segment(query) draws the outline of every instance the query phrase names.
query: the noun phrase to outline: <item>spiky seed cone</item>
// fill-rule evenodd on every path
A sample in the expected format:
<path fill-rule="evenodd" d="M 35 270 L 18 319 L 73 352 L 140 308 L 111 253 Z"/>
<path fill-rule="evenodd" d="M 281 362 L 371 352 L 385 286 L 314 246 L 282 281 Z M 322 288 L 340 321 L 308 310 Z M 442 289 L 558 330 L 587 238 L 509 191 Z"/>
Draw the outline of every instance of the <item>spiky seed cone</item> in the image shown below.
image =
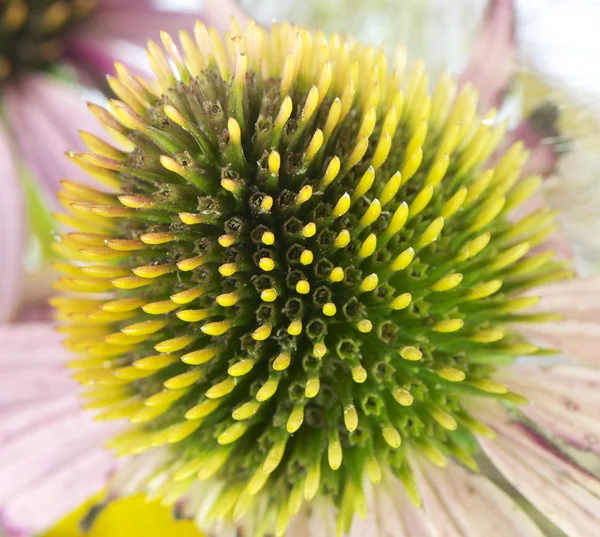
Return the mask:
<path fill-rule="evenodd" d="M 414 501 L 418 503 L 407 455 L 409 447 L 443 466 L 448 455 L 475 469 L 473 433 L 490 434 L 460 406 L 463 395 L 519 400 L 490 378 L 496 364 L 507 363 L 517 354 L 541 352 L 507 329 L 507 322 L 544 320 L 544 316 L 518 313 L 537 299 L 519 294 L 533 286 L 569 275 L 548 253 L 525 256 L 552 231 L 552 215 L 543 209 L 513 224 L 506 216 L 539 186 L 540 177 L 519 178 L 527 155 L 518 143 L 492 164 L 488 163 L 504 132 L 492 114 L 476 116 L 476 90 L 466 85 L 455 99 L 455 82 L 444 76 L 431 98 L 423 65 L 418 61 L 406 75 L 402 52 L 390 66 L 381 51 L 285 24 L 265 30 L 252 23 L 225 39 L 198 23 L 193 38 L 181 31 L 181 53 L 167 34 L 162 37 L 168 56 L 152 42 L 148 54 L 158 81 L 140 81 L 120 65 L 110 84 L 121 100 L 112 101 L 108 111 L 92 105 L 95 114 L 128 150 L 121 151 L 85 133 L 90 152 L 70 157 L 111 188 L 105 193 L 66 180 L 60 198 L 72 214 L 58 218 L 80 231 L 63 235 L 57 249 L 78 262 L 59 266 L 66 272 L 56 288 L 97 298 L 55 298 L 68 348 L 81 355 L 74 363 L 91 407 L 106 407 L 101 416 L 108 419 L 128 418 L 134 426 L 112 443 L 119 454 L 137 453 L 163 445 L 173 445 L 164 484 L 156 494 L 174 502 L 195 480 L 212 478 L 224 484 L 211 515 L 235 520 L 250 512 L 261 512 L 262 530 L 282 535 L 290 517 L 306 502 L 325 495 L 338 507 L 339 530 L 347 529 L 355 512 L 364 509 L 363 477 L 378 481 L 384 471 L 401 477 Z"/>
<path fill-rule="evenodd" d="M 77 24 L 90 14 L 96 5 L 96 0 L 2 0 L 0 7 L 0 83 L 23 71 L 45 69 L 58 60 L 62 52 L 61 38 Z"/>

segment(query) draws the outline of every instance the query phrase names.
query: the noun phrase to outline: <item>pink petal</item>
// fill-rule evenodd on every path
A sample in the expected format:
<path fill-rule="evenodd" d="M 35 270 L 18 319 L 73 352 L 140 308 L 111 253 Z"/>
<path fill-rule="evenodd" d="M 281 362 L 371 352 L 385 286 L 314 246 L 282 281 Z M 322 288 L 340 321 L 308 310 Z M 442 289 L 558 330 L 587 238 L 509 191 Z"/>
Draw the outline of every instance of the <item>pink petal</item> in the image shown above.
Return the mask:
<path fill-rule="evenodd" d="M 49 526 L 76 507 L 85 499 L 102 489 L 115 466 L 114 458 L 103 446 L 104 442 L 120 428 L 114 423 L 94 422 L 91 415 L 81 409 L 77 383 L 69 379 L 64 363 L 70 357 L 62 347 L 52 326 L 41 323 L 0 326 L 0 345 L 2 349 L 0 368 L 2 386 L 0 400 L 0 524 L 25 535 L 41 531 Z"/>
<path fill-rule="evenodd" d="M 571 358 L 583 364 L 593 367 L 600 367 L 600 276 L 588 278 L 579 278 L 550 285 L 537 289 L 536 293 L 542 297 L 539 303 L 530 311 L 553 312 L 565 315 L 565 320 L 542 323 L 526 324 L 519 325 L 519 329 L 535 341 L 543 345 L 559 349 Z"/>
<path fill-rule="evenodd" d="M 515 501 L 484 476 L 472 473 L 455 464 L 451 464 L 445 468 L 439 468 L 426 461 L 416 465 L 415 472 L 419 489 L 423 499 L 425 514 L 436 529 L 432 535 L 447 537 L 505 537 L 506 535 L 522 537 L 543 537 L 542 532 L 522 510 Z"/>
<path fill-rule="evenodd" d="M 480 106 L 484 110 L 499 106 L 514 74 L 514 67 L 516 49 L 514 31 L 514 9 L 512 0 L 491 0 L 487 15 L 481 27 L 473 48 L 473 53 L 465 70 L 460 79 L 461 84 L 469 82 L 479 89 L 480 95 Z"/>
<path fill-rule="evenodd" d="M 535 506 L 548 519 L 570 537 L 584 537 L 598 535 L 600 528 L 600 480 L 573 464 L 540 437 L 521 424 L 511 423 L 507 411 L 496 406 L 497 410 L 484 413 L 480 411 L 478 418 L 486 420 L 494 429 L 498 436 L 495 440 L 480 439 L 480 444 L 491 461 L 509 482 Z"/>
<path fill-rule="evenodd" d="M 574 366 L 559 366 L 517 365 L 499 370 L 495 376 L 496 380 L 508 386 L 511 390 L 528 398 L 531 404 L 520 407 L 521 411 L 538 426 L 553 437 L 558 437 L 579 449 L 593 451 L 600 455 L 600 399 L 598 395 L 600 388 L 600 371 Z"/>
<path fill-rule="evenodd" d="M 100 126 L 86 106 L 83 92 L 70 85 L 44 75 L 34 75 L 21 79 L 4 90 L 5 96 L 6 114 L 11 131 L 21 151 L 34 175 L 46 189 L 53 199 L 61 179 L 67 178 L 90 182 L 89 176 L 77 166 L 69 161 L 65 155 L 68 150 L 85 150 L 84 146 L 78 135 L 78 129 L 102 135 Z"/>
<path fill-rule="evenodd" d="M 0 243 L 0 323 L 4 322 L 13 316 L 18 305 L 22 284 L 23 267 L 22 263 L 24 252 L 26 236 L 26 217 L 19 176 L 13 160 L 10 146 L 4 129 L 0 129 L 0 162 L 2 162 L 2 172 L 0 179 L 2 190 L 0 197 L 0 232 L 2 236 Z"/>

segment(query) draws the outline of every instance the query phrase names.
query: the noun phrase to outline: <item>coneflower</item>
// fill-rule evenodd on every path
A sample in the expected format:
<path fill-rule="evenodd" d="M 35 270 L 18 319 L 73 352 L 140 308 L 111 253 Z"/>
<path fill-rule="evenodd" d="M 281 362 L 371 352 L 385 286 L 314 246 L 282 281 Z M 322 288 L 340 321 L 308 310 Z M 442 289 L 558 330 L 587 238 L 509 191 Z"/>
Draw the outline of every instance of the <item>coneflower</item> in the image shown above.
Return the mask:
<path fill-rule="evenodd" d="M 355 513 L 366 515 L 365 477 L 376 483 L 391 475 L 400 480 L 414 504 L 421 504 L 411 462 L 420 456 L 443 468 L 449 456 L 476 471 L 477 435 L 490 438 L 494 431 L 473 416 L 465 402 L 476 397 L 515 405 L 525 400 L 493 379 L 494 371 L 522 354 L 546 354 L 510 327 L 514 323 L 554 320 L 553 314 L 521 312 L 539 299 L 524 293 L 539 285 L 569 277 L 571 272 L 548 252 L 526 255 L 554 230 L 552 212 L 542 209 L 513 223 L 508 215 L 540 186 L 540 176 L 520 177 L 527 154 L 518 142 L 501 155 L 494 154 L 506 131 L 491 112 L 481 118 L 476 112 L 477 92 L 443 77 L 431 96 L 422 62 L 405 71 L 403 50 L 389 63 L 382 52 L 342 38 L 283 24 L 264 30 L 252 22 L 225 41 L 199 22 L 193 36 L 180 32 L 180 48 L 163 32 L 164 51 L 151 41 L 148 53 L 156 81 L 141 80 L 120 66 L 109 82 L 118 97 L 107 109 L 89 106 L 120 144 L 119 149 L 92 135 L 82 135 L 91 152 L 69 155 L 106 187 L 98 190 L 65 179 L 60 199 L 71 214 L 57 217 L 78 231 L 62 234 L 57 249 L 74 262 L 58 265 L 64 273 L 56 288 L 78 295 L 53 299 L 68 348 L 79 355 L 73 363 L 89 407 L 102 409 L 100 419 L 129 419 L 131 427 L 111 442 L 118 454 L 137 454 L 169 445 L 148 487 L 166 502 L 175 502 L 201 479 L 210 483 L 208 518 L 238 521 L 250 514 L 258 520 L 250 535 L 284 534 L 291 518 L 306 505 L 335 505 L 338 533 L 349 531 Z"/>

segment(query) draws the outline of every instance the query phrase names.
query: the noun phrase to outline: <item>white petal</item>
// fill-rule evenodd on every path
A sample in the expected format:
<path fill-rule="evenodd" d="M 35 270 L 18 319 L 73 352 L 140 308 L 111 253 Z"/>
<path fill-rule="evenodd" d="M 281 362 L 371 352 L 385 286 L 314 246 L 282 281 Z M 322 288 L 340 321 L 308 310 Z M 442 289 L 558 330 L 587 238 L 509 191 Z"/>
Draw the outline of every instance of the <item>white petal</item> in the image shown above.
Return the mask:
<path fill-rule="evenodd" d="M 102 447 L 107 438 L 117 430 L 117 425 L 93 421 L 90 414 L 82 410 L 77 394 L 79 386 L 68 378 L 69 373 L 62 363 L 70 358 L 60 344 L 52 326 L 32 323 L 0 326 L 0 375 L 2 382 L 0 401 L 0 518 L 12 529 L 27 533 L 40 531 L 57 521 L 105 485 L 108 476 L 115 466 L 114 457 Z"/>
<path fill-rule="evenodd" d="M 530 312 L 547 312 L 564 314 L 565 319 L 558 321 L 539 323 L 526 323 L 519 326 L 519 330 L 526 334 L 539 344 L 558 349 L 574 360 L 591 367 L 600 367 L 600 276 L 590 278 L 579 278 L 550 285 L 536 289 L 535 294 L 541 296 L 541 300 Z"/>
<path fill-rule="evenodd" d="M 497 408 L 494 412 L 487 407 L 484 412 L 475 413 L 479 419 L 484 419 L 497 432 L 497 438 L 493 440 L 479 439 L 480 444 L 491 461 L 509 482 L 535 506 L 548 519 L 570 537 L 580 537 L 600 534 L 600 480 L 575 465 L 524 425 L 510 422 L 505 409 Z"/>
<path fill-rule="evenodd" d="M 543 537 L 542 532 L 522 510 L 517 503 L 484 476 L 472 473 L 455 464 L 450 464 L 445 468 L 439 468 L 426 461 L 414 466 L 418 487 L 423 499 L 423 509 L 435 528 L 435 537 L 503 537 L 507 535 L 522 537 Z"/>
<path fill-rule="evenodd" d="M 512 390 L 528 398 L 531 404 L 520 407 L 522 412 L 546 432 L 565 441 L 579 449 L 593 451 L 600 455 L 600 399 L 598 395 L 600 388 L 600 371 L 574 366 L 558 366 L 518 365 L 500 369 L 494 378 L 506 385 Z"/>

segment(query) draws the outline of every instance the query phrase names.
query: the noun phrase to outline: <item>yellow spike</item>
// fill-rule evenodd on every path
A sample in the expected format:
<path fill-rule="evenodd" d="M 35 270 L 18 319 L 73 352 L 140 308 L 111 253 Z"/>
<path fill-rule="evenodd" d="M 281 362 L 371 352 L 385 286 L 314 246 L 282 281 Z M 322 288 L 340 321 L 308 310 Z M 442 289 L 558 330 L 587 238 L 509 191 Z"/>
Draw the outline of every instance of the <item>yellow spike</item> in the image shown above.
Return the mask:
<path fill-rule="evenodd" d="M 316 86 L 313 85 L 309 91 L 302 111 L 299 124 L 302 126 L 309 122 L 316 110 L 319 104 L 319 92 Z"/>
<path fill-rule="evenodd" d="M 137 276 L 128 276 L 110 280 L 113 286 L 119 289 L 123 289 L 128 290 L 135 289 L 152 284 L 152 280 L 146 278 L 142 278 Z"/>
<path fill-rule="evenodd" d="M 334 179 L 338 176 L 341 168 L 341 163 L 340 159 L 336 156 L 334 156 L 329 163 L 327 168 L 321 181 L 320 189 L 324 191 L 328 185 L 332 183 Z"/>
<path fill-rule="evenodd" d="M 304 226 L 301 232 L 304 238 L 309 238 L 313 237 L 316 233 L 317 230 L 316 225 L 314 222 L 310 222 L 310 223 Z"/>
<path fill-rule="evenodd" d="M 199 309 L 197 310 L 182 310 L 177 312 L 176 315 L 179 319 L 185 322 L 195 323 L 203 320 L 211 316 L 211 311 L 208 309 Z"/>
<path fill-rule="evenodd" d="M 276 290 L 271 288 L 272 289 L 267 289 L 262 291 L 261 294 L 261 300 L 265 302 L 272 302 L 276 300 L 277 298 L 277 292 Z"/>
<path fill-rule="evenodd" d="M 171 378 L 165 381 L 164 384 L 165 387 L 170 390 L 178 390 L 189 387 L 197 382 L 202 376 L 202 372 L 197 370 L 191 370 Z"/>
<path fill-rule="evenodd" d="M 401 437 L 397 430 L 391 425 L 387 425 L 382 428 L 382 434 L 387 444 L 394 449 L 400 448 L 401 442 Z"/>
<path fill-rule="evenodd" d="M 110 312 L 127 312 L 135 310 L 144 305 L 146 301 L 144 299 L 136 298 L 130 298 L 128 299 L 124 299 L 116 300 L 104 303 L 101 307 L 104 310 Z"/>
<path fill-rule="evenodd" d="M 365 136 L 358 140 L 355 145 L 351 153 L 344 164 L 345 170 L 350 170 L 362 160 L 368 148 L 369 142 L 369 137 Z"/>
<path fill-rule="evenodd" d="M 372 233 L 365 240 L 362 244 L 359 250 L 358 255 L 359 258 L 364 259 L 371 256 L 375 252 L 377 245 L 377 240 L 376 235 Z M 342 273 L 342 279 L 343 277 L 343 271 Z"/>
<path fill-rule="evenodd" d="M 505 301 L 503 305 L 498 306 L 497 311 L 503 313 L 509 313 L 522 310 L 524 309 L 528 309 L 534 306 L 539 302 L 540 298 L 539 296 L 524 296 Z"/>
<path fill-rule="evenodd" d="M 268 258 L 264 257 L 266 258 L 261 258 L 259 261 L 259 266 L 263 271 L 268 272 L 272 271 L 275 267 L 275 262 L 270 258 Z"/>
<path fill-rule="evenodd" d="M 433 187 L 430 185 L 426 185 L 419 193 L 415 198 L 411 204 L 409 210 L 409 217 L 412 218 L 417 215 L 425 209 L 429 203 L 433 195 Z"/>
<path fill-rule="evenodd" d="M 360 140 L 365 137 L 370 137 L 374 129 L 376 123 L 377 117 L 375 109 L 371 106 L 364 115 L 363 120 L 361 126 L 357 135 L 357 140 Z"/>
<path fill-rule="evenodd" d="M 422 161 L 423 157 L 423 152 L 420 146 L 413 150 L 409 154 L 407 151 L 404 161 L 402 169 L 400 170 L 402 177 L 403 184 L 407 182 L 414 175 L 418 169 Z"/>
<path fill-rule="evenodd" d="M 505 197 L 496 197 L 488 202 L 486 204 L 481 212 L 479 212 L 468 229 L 469 232 L 477 231 L 488 225 L 502 210 L 505 204 Z"/>
<path fill-rule="evenodd" d="M 502 284 L 502 280 L 493 280 L 488 282 L 480 284 L 473 289 L 465 296 L 465 300 L 476 300 L 487 297 L 495 293 L 501 288 Z"/>
<path fill-rule="evenodd" d="M 192 365 L 200 365 L 205 363 L 209 361 L 213 358 L 222 350 L 218 347 L 209 347 L 188 353 L 182 356 L 181 359 L 183 362 Z"/>
<path fill-rule="evenodd" d="M 189 388 L 179 390 L 166 390 L 157 393 L 151 396 L 144 401 L 144 405 L 149 407 L 158 406 L 162 406 L 167 404 L 171 404 L 180 399 L 189 392 Z"/>
<path fill-rule="evenodd" d="M 440 217 L 431 222 L 430 224 L 423 234 L 422 234 L 417 243 L 419 247 L 423 247 L 428 245 L 435 241 L 439 236 L 443 228 L 444 224 L 444 219 Z"/>
<path fill-rule="evenodd" d="M 153 279 L 164 275 L 174 271 L 174 267 L 171 265 L 150 265 L 148 266 L 144 266 L 133 268 L 132 271 L 135 275 L 144 278 Z"/>
<path fill-rule="evenodd" d="M 329 276 L 330 281 L 334 283 L 337 283 L 343 281 L 345 276 L 344 271 L 342 267 L 335 267 L 331 272 Z"/>
<path fill-rule="evenodd" d="M 184 305 L 189 303 L 201 296 L 205 293 L 202 288 L 193 288 L 175 294 L 170 297 L 171 301 L 178 305 Z"/>
<path fill-rule="evenodd" d="M 221 402 L 218 400 L 206 400 L 201 403 L 193 407 L 186 412 L 185 418 L 189 420 L 200 420 L 205 417 L 209 415 L 221 405 Z"/>
<path fill-rule="evenodd" d="M 271 175 L 278 175 L 280 170 L 281 163 L 281 159 L 280 155 L 277 151 L 273 150 L 269 155 L 268 160 L 268 170 Z"/>
<path fill-rule="evenodd" d="M 177 355 L 169 354 L 162 354 L 147 357 L 139 359 L 133 362 L 132 366 L 138 369 L 143 370 L 153 371 L 163 369 L 179 361 Z"/>
<path fill-rule="evenodd" d="M 320 129 L 316 129 L 316 130 L 306 151 L 305 156 L 306 162 L 310 163 L 319 151 L 324 143 L 324 134 Z"/>
<path fill-rule="evenodd" d="M 364 173 L 354 191 L 351 198 L 353 203 L 361 197 L 368 192 L 373 184 L 375 176 L 375 171 L 373 166 L 369 166 L 366 172 Z"/>
<path fill-rule="evenodd" d="M 328 303 L 323 306 L 322 310 L 323 314 L 329 317 L 335 316 L 336 312 L 337 314 L 337 309 L 334 303 Z"/>
<path fill-rule="evenodd" d="M 239 422 L 234 424 L 229 427 L 218 436 L 217 440 L 220 445 L 227 445 L 236 441 L 241 438 L 248 428 L 248 425 L 242 422 Z"/>
<path fill-rule="evenodd" d="M 123 327 L 120 331 L 128 335 L 135 336 L 144 336 L 153 334 L 163 329 L 168 325 L 168 321 L 162 320 L 147 320 Z"/>
<path fill-rule="evenodd" d="M 414 347 L 410 346 L 406 346 L 401 349 L 400 354 L 405 360 L 412 361 L 417 361 L 421 360 L 422 356 L 422 352 L 418 349 Z"/>
<path fill-rule="evenodd" d="M 276 470 L 280 463 L 283 457 L 287 443 L 287 438 L 283 438 L 283 439 L 276 443 L 274 445 L 270 450 L 266 458 L 262 468 L 263 472 L 267 473 L 271 473 Z"/>
<path fill-rule="evenodd" d="M 357 327 L 360 332 L 363 333 L 368 333 L 372 330 L 373 326 L 371 322 L 371 321 L 364 319 L 357 323 Z"/>
<path fill-rule="evenodd" d="M 299 335 L 302 331 L 302 323 L 300 320 L 296 320 L 291 322 L 288 328 L 288 333 L 293 336 L 295 336 Z"/>
<path fill-rule="evenodd" d="M 261 242 L 266 245 L 273 245 L 275 241 L 275 237 L 273 233 L 271 232 L 264 232 L 262 236 L 261 237 Z"/>
<path fill-rule="evenodd" d="M 462 371 L 455 368 L 450 367 L 446 367 L 435 371 L 439 376 L 444 379 L 451 382 L 462 382 L 465 378 L 465 373 Z"/>
<path fill-rule="evenodd" d="M 190 271 L 195 269 L 205 264 L 208 260 L 207 256 L 198 256 L 186 259 L 178 262 L 177 267 L 182 271 Z"/>
<path fill-rule="evenodd" d="M 485 343 L 495 342 L 500 340 L 504 338 L 505 333 L 503 330 L 495 329 L 488 330 L 482 330 L 476 333 L 469 338 L 474 342 Z"/>
<path fill-rule="evenodd" d="M 440 408 L 431 405 L 428 409 L 429 413 L 440 426 L 447 430 L 452 431 L 457 430 L 457 424 L 455 420 L 451 415 Z"/>
<path fill-rule="evenodd" d="M 365 212 L 363 216 L 359 222 L 359 227 L 363 228 L 368 226 L 375 222 L 380 215 L 381 211 L 381 204 L 377 198 L 375 198 Z"/>
<path fill-rule="evenodd" d="M 230 293 L 225 293 L 220 295 L 216 297 L 216 301 L 220 306 L 225 307 L 230 307 L 236 304 L 240 299 L 239 293 L 235 292 Z"/>
<path fill-rule="evenodd" d="M 314 258 L 313 252 L 309 250 L 305 250 L 301 253 L 300 260 L 301 264 L 304 265 L 309 265 L 313 262 Z"/>
<path fill-rule="evenodd" d="M 310 199 L 312 197 L 313 191 L 312 187 L 309 185 L 304 185 L 306 186 L 302 187 L 300 191 L 296 197 L 296 202 L 299 206 L 300 205 L 304 203 Z"/>
<path fill-rule="evenodd" d="M 320 380 L 317 378 L 312 378 L 307 381 L 305 388 L 305 396 L 308 398 L 313 398 L 317 396 L 320 390 Z"/>
<path fill-rule="evenodd" d="M 259 402 L 254 401 L 250 401 L 242 405 L 232 412 L 233 419 L 241 421 L 251 418 L 259 410 L 260 406 Z"/>
<path fill-rule="evenodd" d="M 308 294 L 310 291 L 310 284 L 308 281 L 304 280 L 300 280 L 296 285 L 296 291 L 300 294 Z"/>
<path fill-rule="evenodd" d="M 471 241 L 461 248 L 456 258 L 456 260 L 461 262 L 469 259 L 473 257 L 482 251 L 488 244 L 491 238 L 491 234 L 488 232 L 477 237 Z"/>
<path fill-rule="evenodd" d="M 402 229 L 407 220 L 409 212 L 408 205 L 404 201 L 397 209 L 392 217 L 389 225 L 385 232 L 387 236 L 392 236 L 396 233 Z"/>
<path fill-rule="evenodd" d="M 303 423 L 304 419 L 304 406 L 295 406 L 287 420 L 286 429 L 289 434 L 293 434 L 300 428 Z"/>
<path fill-rule="evenodd" d="M 318 358 L 322 358 L 326 353 L 327 352 L 327 348 L 324 343 L 320 342 L 316 343 L 313 347 L 313 355 Z"/>
<path fill-rule="evenodd" d="M 181 350 L 189 345 L 197 339 L 193 336 L 180 336 L 163 341 L 155 345 L 154 348 L 159 352 L 171 353 L 176 351 Z"/>
<path fill-rule="evenodd" d="M 340 468 L 343 458 L 343 452 L 341 444 L 337 437 L 329 441 L 328 448 L 328 462 L 331 469 L 335 471 Z"/>
<path fill-rule="evenodd" d="M 420 448 L 424 455 L 428 458 L 430 462 L 439 467 L 442 468 L 446 467 L 447 463 L 446 458 L 443 453 L 436 448 L 428 444 L 421 444 Z"/>
<path fill-rule="evenodd" d="M 354 382 L 358 383 L 362 383 L 366 381 L 367 377 L 367 373 L 363 366 L 358 365 L 351 368 L 351 372 L 352 376 Z"/>
<path fill-rule="evenodd" d="M 372 291 L 377 287 L 379 280 L 377 274 L 373 273 L 364 278 L 360 286 L 360 290 L 363 292 L 368 292 Z"/>
<path fill-rule="evenodd" d="M 351 199 L 348 193 L 344 193 L 339 199 L 334 208 L 332 212 L 332 215 L 334 219 L 338 218 L 343 215 L 349 210 L 351 203 Z"/>
<path fill-rule="evenodd" d="M 392 394 L 394 398 L 400 405 L 405 406 L 411 406 L 414 400 L 412 395 L 408 391 L 403 389 L 398 386 L 395 386 L 392 391 Z"/>
<path fill-rule="evenodd" d="M 342 230 L 337 236 L 334 242 L 334 246 L 339 249 L 339 248 L 343 248 L 347 246 L 350 242 L 351 236 L 350 238 L 350 234 L 348 230 Z"/>
<path fill-rule="evenodd" d="M 331 105 L 330 108 L 325 125 L 323 129 L 324 136 L 327 140 L 330 137 L 333 131 L 338 124 L 340 118 L 342 106 L 340 99 L 336 97 L 336 98 Z"/>
<path fill-rule="evenodd" d="M 387 158 L 391 149 L 392 142 L 392 138 L 390 134 L 385 130 L 381 137 L 371 160 L 371 164 L 375 169 L 379 169 L 383 165 Z"/>
<path fill-rule="evenodd" d="M 358 426 L 358 415 L 355 406 L 352 404 L 347 404 L 344 409 L 344 423 L 347 429 L 351 433 L 355 431 Z"/>
<path fill-rule="evenodd" d="M 205 394 L 208 399 L 218 399 L 227 395 L 232 392 L 235 387 L 236 383 L 233 377 L 228 377 L 228 378 L 218 383 L 211 386 Z"/>
<path fill-rule="evenodd" d="M 227 235 L 223 235 L 218 238 L 218 242 L 223 248 L 227 248 L 233 245 L 237 242 L 237 237 L 233 235 L 229 234 L 225 234 Z M 267 198 L 266 197 L 263 201 L 263 203 L 264 203 Z"/>
<path fill-rule="evenodd" d="M 273 363 L 273 369 L 277 371 L 282 371 L 288 368 L 290 364 L 291 360 L 290 354 L 286 352 L 281 352 L 278 356 Z"/>
<path fill-rule="evenodd" d="M 201 327 L 202 332 L 210 336 L 220 336 L 227 332 L 233 325 L 228 321 L 219 321 L 215 322 L 209 323 Z"/>
<path fill-rule="evenodd" d="M 274 202 L 273 198 L 270 196 L 265 196 L 262 201 L 261 204 L 261 208 L 264 213 L 270 213 L 273 206 Z"/>
<path fill-rule="evenodd" d="M 460 273 L 450 274 L 451 275 L 446 276 L 434 284 L 432 286 L 432 290 L 440 292 L 447 291 L 453 289 L 460 284 L 464 276 Z"/>
<path fill-rule="evenodd" d="M 400 172 L 396 172 L 389 180 L 386 184 L 381 194 L 380 199 L 381 205 L 384 207 L 391 201 L 393 200 L 397 193 L 402 183 L 402 176 Z"/>
<path fill-rule="evenodd" d="M 454 332 L 462 328 L 465 322 L 461 319 L 447 319 L 438 322 L 433 326 L 433 330 L 437 332 L 444 333 Z"/>
<path fill-rule="evenodd" d="M 252 338 L 257 341 L 263 341 L 269 338 L 271 334 L 272 328 L 271 324 L 265 324 L 256 329 L 252 334 Z"/>
<path fill-rule="evenodd" d="M 404 270 L 412 261 L 414 257 L 415 253 L 413 248 L 409 247 L 396 257 L 396 259 L 392 262 L 391 267 L 393 271 L 397 271 Z"/>
<path fill-rule="evenodd" d="M 502 395 L 508 393 L 508 388 L 505 386 L 489 379 L 483 379 L 475 381 L 468 383 L 478 389 L 485 392 L 489 393 Z"/>
<path fill-rule="evenodd" d="M 266 381 L 256 394 L 256 399 L 259 403 L 267 400 L 273 396 L 277 390 L 278 385 L 280 380 L 273 378 Z"/>
<path fill-rule="evenodd" d="M 390 307 L 395 310 L 400 310 L 404 309 L 409 306 L 412 300 L 412 295 L 409 293 L 404 293 L 395 298 L 391 303 Z"/>
<path fill-rule="evenodd" d="M 517 245 L 509 249 L 497 256 L 493 263 L 488 268 L 493 271 L 502 269 L 514 263 L 526 255 L 530 248 L 530 244 L 526 242 Z"/>

